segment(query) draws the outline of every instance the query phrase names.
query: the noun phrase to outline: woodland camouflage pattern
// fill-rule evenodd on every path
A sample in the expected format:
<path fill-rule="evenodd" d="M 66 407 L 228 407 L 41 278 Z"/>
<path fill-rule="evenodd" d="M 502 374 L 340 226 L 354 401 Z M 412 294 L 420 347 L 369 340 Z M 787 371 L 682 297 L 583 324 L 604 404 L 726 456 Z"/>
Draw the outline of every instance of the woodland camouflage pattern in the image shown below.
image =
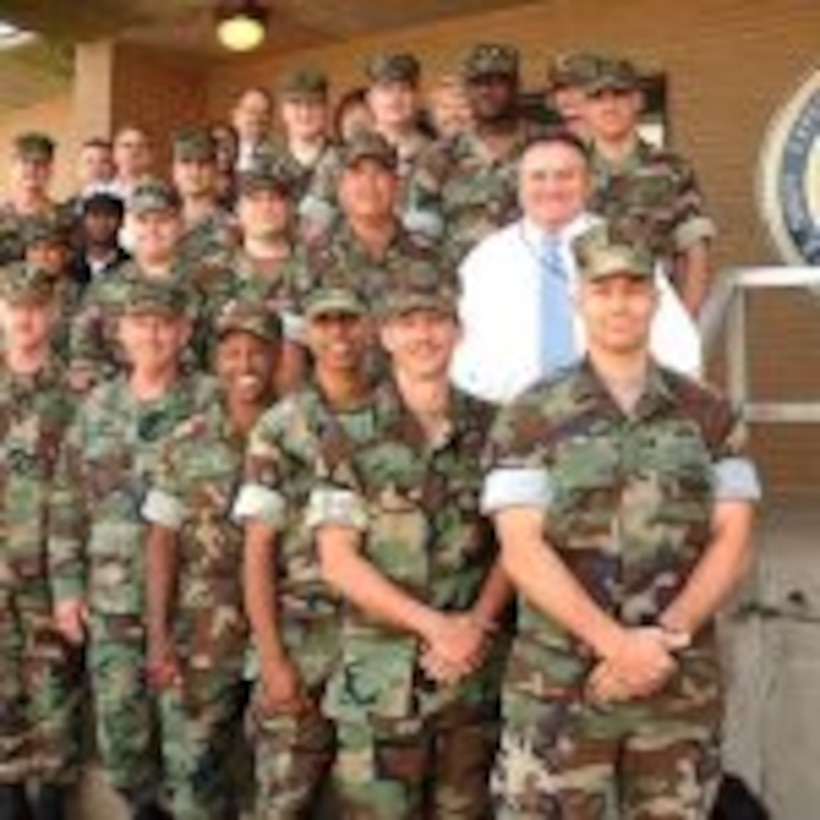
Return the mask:
<path fill-rule="evenodd" d="M 593 188 L 589 203 L 589 209 L 605 218 L 619 234 L 633 243 L 647 245 L 657 257 L 669 259 L 698 242 L 715 237 L 714 223 L 705 213 L 703 200 L 693 170 L 686 160 L 671 151 L 656 148 L 640 139 L 634 151 L 626 161 L 614 167 L 593 150 L 592 158 Z"/>
<path fill-rule="evenodd" d="M 67 783 L 77 778 L 79 770 L 79 726 L 81 699 L 81 658 L 55 631 L 52 618 L 52 601 L 47 579 L 46 530 L 48 497 L 59 446 L 72 417 L 74 403 L 61 368 L 53 362 L 33 376 L 13 375 L 4 359 L 0 358 L 0 783 L 21 782 L 31 777 L 52 783 Z"/>
<path fill-rule="evenodd" d="M 175 818 L 226 818 L 238 785 L 231 782 L 231 762 L 240 747 L 243 702 L 242 679 L 247 630 L 242 601 L 242 531 L 229 517 L 242 471 L 245 439 L 231 428 L 224 405 L 217 403 L 186 421 L 163 443 L 143 510 L 145 519 L 176 531 L 179 560 L 176 602 L 171 622 L 172 637 L 184 680 L 180 686 L 160 692 L 163 755 Z"/>
<path fill-rule="evenodd" d="M 124 376 L 96 387 L 84 402 L 61 447 L 49 510 L 49 556 L 52 591 L 56 600 L 86 599 L 90 610 L 90 642 L 87 657 L 97 712 L 97 741 L 103 763 L 114 786 L 133 800 L 154 798 L 160 779 L 155 705 L 145 680 L 144 585 L 144 542 L 146 527 L 139 514 L 145 494 L 152 480 L 162 439 L 214 397 L 212 382 L 191 377 L 180 379 L 160 400 L 144 404 L 135 401 Z"/>
<path fill-rule="evenodd" d="M 318 388 L 312 385 L 282 400 L 260 419 L 249 441 L 243 491 L 236 511 L 244 517 L 258 517 L 277 530 L 276 556 L 278 621 L 282 642 L 317 708 L 300 716 L 265 713 L 258 685 L 251 708 L 251 719 L 256 758 L 259 816 L 275 820 L 301 817 L 317 799 L 318 788 L 330 768 L 335 750 L 334 726 L 324 716 L 320 707 L 325 685 L 339 654 L 338 601 L 322 580 L 310 530 L 306 526 L 304 517 L 322 441 L 328 434 L 351 443 L 369 440 L 374 434 L 374 417 L 369 405 L 338 414 L 328 407 Z M 282 500 L 281 510 L 256 506 L 255 513 L 244 504 L 261 487 Z"/>
<path fill-rule="evenodd" d="M 555 379 L 531 388 L 498 418 L 487 457 L 490 469 L 547 469 L 552 487 L 544 536 L 596 603 L 624 625 L 651 625 L 681 589 L 709 543 L 714 499 L 713 464 L 743 452 L 736 419 L 726 402 L 703 386 L 659 367 L 651 371 L 649 383 L 631 418 L 625 417 L 587 362 Z M 722 703 L 714 630 L 709 626 L 698 634 L 692 647 L 678 655 L 679 670 L 658 695 L 639 701 L 599 707 L 583 702 L 583 686 L 596 661 L 589 649 L 522 597 L 519 601 L 518 631 L 505 675 L 503 695 L 504 736 L 495 775 L 501 818 L 604 818 L 616 758 L 635 775 L 622 797 L 628 815 L 643 818 L 702 817 L 717 775 L 717 729 Z M 675 779 L 668 763 L 684 751 Z"/>
<path fill-rule="evenodd" d="M 339 725 L 339 755 L 334 774 L 344 804 L 355 818 L 412 817 L 426 799 L 428 816 L 483 817 L 487 810 L 486 778 L 494 747 L 496 699 L 499 669 L 497 654 L 492 654 L 479 671 L 450 686 L 429 682 L 419 664 L 422 648 L 418 637 L 394 630 L 350 604 L 343 611 L 341 658 L 328 687 L 324 707 Z M 363 530 L 363 555 L 386 577 L 416 598 L 441 611 L 466 611 L 474 603 L 495 561 L 497 547 L 488 521 L 479 514 L 480 461 L 493 413 L 491 407 L 454 390 L 450 431 L 437 446 L 430 446 L 419 426 L 401 404 L 393 385 L 384 385 L 376 393 L 376 437 L 354 448 L 330 435 L 323 443 L 320 476 L 327 484 L 313 493 L 310 515 L 311 524 L 343 523 Z M 470 738 L 472 767 L 466 771 L 458 765 L 465 751 L 455 737 Z M 462 808 L 450 815 L 445 807 L 449 802 Z M 424 798 L 421 786 L 426 780 L 430 793 Z"/>

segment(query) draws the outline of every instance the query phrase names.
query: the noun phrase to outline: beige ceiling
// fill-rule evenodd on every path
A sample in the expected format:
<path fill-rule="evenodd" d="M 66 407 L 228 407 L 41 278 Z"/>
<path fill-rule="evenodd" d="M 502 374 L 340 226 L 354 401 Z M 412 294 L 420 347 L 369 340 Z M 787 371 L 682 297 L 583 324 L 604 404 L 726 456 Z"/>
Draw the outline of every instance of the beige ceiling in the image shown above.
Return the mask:
<path fill-rule="evenodd" d="M 31 103 L 67 87 L 71 80 L 71 54 L 74 43 L 109 37 L 187 52 L 204 60 L 228 59 L 214 38 L 213 12 L 217 0 L 0 0 L 0 20 L 42 35 L 38 42 L 10 49 L 0 49 L 0 110 Z M 525 0 L 262 0 L 271 10 L 271 24 L 267 47 L 281 51 L 313 47 L 380 31 L 422 24 L 429 21 L 520 5 Z"/>
<path fill-rule="evenodd" d="M 77 42 L 112 36 L 125 40 L 185 50 L 207 59 L 218 59 L 226 56 L 215 41 L 213 30 L 213 10 L 217 0 L 0 0 L 0 19 L 39 33 L 52 44 L 71 45 Z M 521 5 L 522 0 L 354 0 L 261 0 L 271 9 L 271 27 L 268 48 L 295 49 L 319 45 L 379 31 L 420 24 L 433 20 Z M 0 63 L 8 62 L 8 55 L 0 54 Z M 5 82 L 4 72 L 0 76 L 0 86 Z M 0 87 L 0 97 L 8 96 Z"/>

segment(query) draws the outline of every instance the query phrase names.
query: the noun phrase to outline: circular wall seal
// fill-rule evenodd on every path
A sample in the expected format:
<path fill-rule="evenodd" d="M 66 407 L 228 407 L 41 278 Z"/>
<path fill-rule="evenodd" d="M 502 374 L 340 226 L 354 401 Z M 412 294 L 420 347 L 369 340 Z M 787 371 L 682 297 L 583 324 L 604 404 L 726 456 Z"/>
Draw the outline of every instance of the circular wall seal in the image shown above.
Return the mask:
<path fill-rule="evenodd" d="M 820 265 L 820 70 L 816 70 L 799 85 L 794 94 L 775 114 L 765 136 L 760 156 L 758 175 L 758 200 L 763 219 L 779 252 L 787 264 L 800 265 Z"/>

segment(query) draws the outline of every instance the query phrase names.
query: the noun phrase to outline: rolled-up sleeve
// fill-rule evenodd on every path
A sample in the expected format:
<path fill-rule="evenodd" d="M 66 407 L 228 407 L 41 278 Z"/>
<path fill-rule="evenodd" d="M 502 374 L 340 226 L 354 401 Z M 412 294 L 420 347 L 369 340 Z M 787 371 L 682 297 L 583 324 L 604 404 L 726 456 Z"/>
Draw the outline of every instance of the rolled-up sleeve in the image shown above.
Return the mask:
<path fill-rule="evenodd" d="M 549 471 L 545 468 L 497 468 L 488 473 L 485 479 L 481 502 L 482 511 L 487 515 L 509 507 L 535 507 L 542 510 L 548 509 L 552 498 L 552 481 Z"/>
<path fill-rule="evenodd" d="M 753 462 L 745 456 L 735 456 L 721 459 L 713 464 L 713 475 L 716 500 L 735 500 L 758 501 L 762 498 L 762 489 L 757 470 Z"/>
<path fill-rule="evenodd" d="M 310 496 L 306 514 L 306 525 L 313 529 L 326 525 L 347 526 L 364 532 L 368 525 L 368 517 L 366 501 L 354 491 L 330 487 L 320 487 L 313 490 Z"/>
<path fill-rule="evenodd" d="M 238 522 L 243 522 L 249 519 L 256 519 L 277 529 L 282 529 L 284 525 L 287 505 L 286 500 L 280 492 L 260 484 L 254 483 L 247 483 L 242 486 L 235 501 L 231 517 Z"/>
<path fill-rule="evenodd" d="M 141 510 L 143 518 L 150 523 L 157 524 L 173 530 L 180 530 L 186 518 L 186 509 L 184 503 L 177 496 L 160 489 L 152 488 L 147 495 Z"/>

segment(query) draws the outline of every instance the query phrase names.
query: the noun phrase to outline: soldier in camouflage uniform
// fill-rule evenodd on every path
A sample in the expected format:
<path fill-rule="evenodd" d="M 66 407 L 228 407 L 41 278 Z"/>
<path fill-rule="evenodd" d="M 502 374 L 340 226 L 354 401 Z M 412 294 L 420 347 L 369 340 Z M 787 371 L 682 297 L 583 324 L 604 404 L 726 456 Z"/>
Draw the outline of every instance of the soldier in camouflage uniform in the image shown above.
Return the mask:
<path fill-rule="evenodd" d="M 519 58 L 516 49 L 500 45 L 478 45 L 470 52 L 464 61 L 463 72 L 474 121 L 474 128 L 437 143 L 420 158 L 410 184 L 409 196 L 414 214 L 409 223 L 423 222 L 428 233 L 434 221 L 438 223 L 435 233 L 443 238 L 447 257 L 455 265 L 485 236 L 518 218 L 517 187 L 518 160 L 524 148 L 537 129 L 533 124 L 522 119 L 517 110 L 519 79 Z"/>
<path fill-rule="evenodd" d="M 637 128 L 643 101 L 639 75 L 629 61 L 601 58 L 595 71 L 586 82 L 585 118 L 592 146 L 593 189 L 588 208 L 604 217 L 635 242 L 648 245 L 656 256 L 663 260 L 667 272 L 692 315 L 696 316 L 707 296 L 710 281 L 709 246 L 716 233 L 714 224 L 705 211 L 703 200 L 691 165 L 679 155 L 667 149 L 656 148 L 641 138 Z"/>
<path fill-rule="evenodd" d="M 132 807 L 137 818 L 164 817 L 157 805 L 162 783 L 157 731 L 156 706 L 146 682 L 144 538 L 147 530 L 140 516 L 145 494 L 152 481 L 162 440 L 186 418 L 204 408 L 214 395 L 212 384 L 202 377 L 180 375 L 180 358 L 190 333 L 190 323 L 184 312 L 185 293 L 177 284 L 159 279 L 136 279 L 128 285 L 124 309 L 118 321 L 120 339 L 131 366 L 128 372 L 98 386 L 85 400 L 65 438 L 56 469 L 49 511 L 49 548 L 50 576 L 58 626 L 71 641 L 82 642 L 87 629 L 87 657 L 94 697 L 98 750 L 110 781 Z"/>
<path fill-rule="evenodd" d="M 338 229 L 303 245 L 295 255 L 288 274 L 297 313 L 303 312 L 305 300 L 315 288 L 329 283 L 335 285 L 342 284 L 362 293 L 370 310 L 377 308 L 381 298 L 413 270 L 424 266 L 439 272 L 439 256 L 417 235 L 406 232 L 394 214 L 398 195 L 397 154 L 380 135 L 365 132 L 352 140 L 342 151 L 344 169 L 339 179 L 338 194 L 344 220 Z"/>
<path fill-rule="evenodd" d="M 587 140 L 588 130 L 585 118 L 587 84 L 598 72 L 600 60 L 599 56 L 586 52 L 569 52 L 557 54 L 549 60 L 547 67 L 547 90 L 545 102 L 549 112 L 554 115 L 560 124 L 581 138 Z"/>
<path fill-rule="evenodd" d="M 501 414 L 492 433 L 483 507 L 493 514 L 501 540 L 503 565 L 521 595 L 518 627 L 503 687 L 503 736 L 494 778 L 499 818 L 574 820 L 614 817 L 673 820 L 706 820 L 718 781 L 721 689 L 713 615 L 738 582 L 748 562 L 752 504 L 759 492 L 754 467 L 743 452 L 737 420 L 726 401 L 709 388 L 654 363 L 648 351 L 649 330 L 657 302 L 651 257 L 615 240 L 603 228 L 576 241 L 579 272 L 578 310 L 587 332 L 589 356 L 583 362 L 529 389 Z"/>
<path fill-rule="evenodd" d="M 69 360 L 70 332 L 71 323 L 79 308 L 81 296 L 80 288 L 71 277 L 70 266 L 72 257 L 71 240 L 71 227 L 58 212 L 35 217 L 28 221 L 23 231 L 25 265 L 43 270 L 51 280 L 57 314 L 51 336 L 53 349 L 65 364 Z"/>
<path fill-rule="evenodd" d="M 176 132 L 173 139 L 173 181 L 182 201 L 182 213 L 185 229 L 177 248 L 177 253 L 181 262 L 187 266 L 197 266 L 224 267 L 239 238 L 234 218 L 218 204 L 216 185 L 217 179 L 216 142 L 205 128 L 191 128 Z"/>
<path fill-rule="evenodd" d="M 24 252 L 23 230 L 31 218 L 53 214 L 62 210 L 49 196 L 49 187 L 52 177 L 55 146 L 53 140 L 45 134 L 30 131 L 15 138 L 10 166 L 10 192 L 8 201 L 0 205 L 0 265 L 23 258 Z"/>
<path fill-rule="evenodd" d="M 34 815 L 37 820 L 61 820 L 64 816 L 64 789 L 77 781 L 79 770 L 82 657 L 55 630 L 47 575 L 46 542 L 47 499 L 59 444 L 71 420 L 73 405 L 61 365 L 50 354 L 50 335 L 56 315 L 51 281 L 43 272 L 20 264 L 5 271 L 0 300 L 0 322 L 6 346 L 0 359 L 0 615 L 0 818 L 29 818 L 25 781 L 39 781 L 40 789 Z"/>
<path fill-rule="evenodd" d="M 419 157 L 430 147 L 432 139 L 419 129 L 420 113 L 420 86 L 421 66 L 415 55 L 407 53 L 378 54 L 367 62 L 366 72 L 369 85 L 368 100 L 373 116 L 373 130 L 381 135 L 395 149 L 397 158 L 397 174 L 400 188 L 396 204 L 396 215 L 406 228 L 420 234 L 429 234 L 431 239 L 437 238 L 439 225 L 435 220 L 428 224 L 424 220 L 426 214 L 412 209 L 409 194 L 409 183 Z M 308 237 L 322 230 L 326 230 L 337 221 L 339 213 L 337 194 L 338 179 L 343 170 L 340 155 L 336 152 L 318 168 L 314 182 L 299 212 L 305 223 L 304 231 Z"/>
<path fill-rule="evenodd" d="M 142 514 L 150 524 L 146 557 L 149 674 L 160 695 L 163 756 L 176 820 L 221 820 L 237 816 L 240 786 L 231 775 L 241 744 L 245 692 L 242 679 L 247 628 L 242 602 L 242 531 L 230 518 L 235 494 L 241 478 L 247 437 L 259 416 L 272 400 L 272 374 L 281 334 L 279 319 L 260 304 L 234 301 L 227 304 L 217 319 L 216 371 L 221 389 L 220 401 L 185 421 L 163 445 Z"/>
<path fill-rule="evenodd" d="M 285 129 L 284 141 L 273 149 L 273 158 L 287 169 L 293 180 L 294 202 L 300 214 L 307 200 L 307 195 L 321 169 L 338 167 L 336 149 L 329 136 L 329 86 L 327 76 L 319 70 L 309 67 L 301 67 L 284 74 L 279 86 L 280 117 Z M 319 222 L 316 229 L 324 229 L 325 223 Z"/>
<path fill-rule="evenodd" d="M 132 282 L 147 279 L 159 279 L 177 282 L 186 292 L 186 311 L 193 323 L 193 335 L 185 359 L 186 369 L 206 368 L 211 351 L 210 328 L 220 307 L 232 297 L 234 290 L 233 276 L 227 268 L 202 263 L 195 265 L 186 263 L 179 257 L 178 246 L 183 231 L 179 197 L 173 189 L 159 180 L 149 179 L 137 185 L 127 205 L 127 222 L 131 227 L 136 243 L 133 261 L 125 264 L 112 276 L 94 282 L 85 292 L 80 310 L 72 322 L 70 345 L 70 366 L 72 382 L 77 389 L 87 390 L 102 380 L 113 377 L 122 371 L 126 359 L 118 341 L 118 320 L 127 302 L 127 295 Z"/>
<path fill-rule="evenodd" d="M 243 238 L 242 245 L 235 252 L 229 266 L 235 277 L 234 285 L 237 297 L 243 300 L 257 300 L 283 320 L 285 339 L 281 355 L 277 361 L 276 387 L 278 393 L 286 393 L 300 382 L 306 365 L 300 340 L 300 324 L 294 317 L 291 291 L 286 269 L 293 252 L 293 198 L 296 181 L 288 167 L 279 161 L 258 161 L 251 170 L 240 173 L 238 181 L 237 215 Z"/>
<path fill-rule="evenodd" d="M 326 692 L 324 708 L 337 725 L 338 751 L 333 773 L 345 817 L 361 820 L 401 820 L 405 818 L 485 818 L 490 816 L 488 777 L 495 751 L 501 652 L 498 622 L 510 591 L 497 562 L 492 528 L 479 512 L 480 460 L 493 416 L 493 408 L 448 386 L 448 366 L 458 334 L 453 291 L 423 286 L 398 289 L 386 303 L 380 339 L 392 358 L 394 380 L 377 389 L 374 400 L 376 437 L 352 447 L 327 436 L 318 467 L 320 483 L 311 495 L 308 518 L 316 533 L 323 577 L 344 596 L 341 655 Z"/>
<path fill-rule="evenodd" d="M 322 583 L 311 534 L 305 525 L 304 516 L 322 440 L 329 435 L 353 445 L 374 435 L 370 389 L 364 371 L 364 353 L 369 340 L 363 301 L 349 290 L 317 290 L 309 304 L 305 337 L 315 362 L 314 377 L 304 388 L 282 400 L 264 415 L 251 436 L 244 479 L 234 514 L 246 524 L 245 604 L 253 629 L 253 643 L 258 666 L 250 716 L 256 756 L 257 817 L 275 820 L 321 817 L 323 789 L 335 752 L 335 732 L 321 708 L 323 691 L 339 651 L 337 598 Z"/>

